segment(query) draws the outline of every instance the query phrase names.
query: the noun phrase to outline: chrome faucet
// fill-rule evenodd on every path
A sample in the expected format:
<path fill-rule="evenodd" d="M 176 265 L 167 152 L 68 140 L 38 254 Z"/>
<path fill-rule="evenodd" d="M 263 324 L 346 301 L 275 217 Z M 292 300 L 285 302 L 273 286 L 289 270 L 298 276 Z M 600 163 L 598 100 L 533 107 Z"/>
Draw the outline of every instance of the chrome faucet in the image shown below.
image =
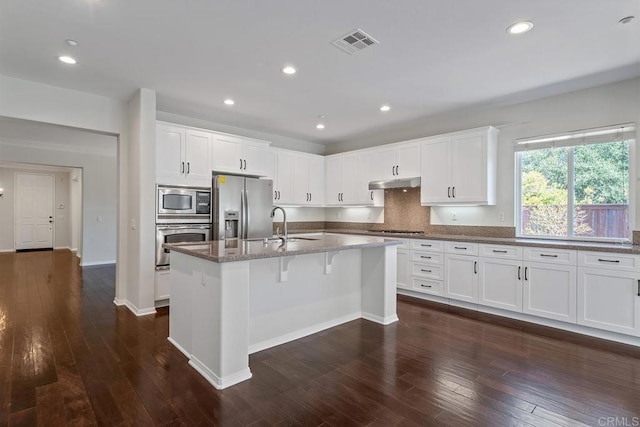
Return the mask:
<path fill-rule="evenodd" d="M 284 209 L 282 207 L 278 206 L 274 206 L 269 217 L 274 218 L 275 213 L 278 209 L 282 212 L 283 216 L 283 224 L 284 234 L 282 237 L 279 233 L 279 228 L 277 228 L 276 234 L 278 238 L 282 239 L 282 242 L 285 243 L 287 242 L 288 234 L 287 224 L 286 213 Z"/>

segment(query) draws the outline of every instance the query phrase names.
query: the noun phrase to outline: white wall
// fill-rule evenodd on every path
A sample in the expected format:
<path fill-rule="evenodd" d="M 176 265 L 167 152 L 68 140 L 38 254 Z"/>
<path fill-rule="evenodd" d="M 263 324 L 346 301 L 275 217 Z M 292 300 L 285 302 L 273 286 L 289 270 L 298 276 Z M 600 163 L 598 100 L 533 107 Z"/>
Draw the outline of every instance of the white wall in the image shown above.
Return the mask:
<path fill-rule="evenodd" d="M 70 223 L 71 249 L 76 251 L 78 257 L 82 258 L 82 169 L 78 168 L 74 168 L 70 174 L 69 185 L 69 193 L 70 197 L 69 206 Z"/>
<path fill-rule="evenodd" d="M 273 134 L 256 131 L 223 124 L 160 111 L 157 111 L 156 115 L 158 120 L 165 121 L 172 123 L 195 127 L 243 136 L 272 142 L 271 146 L 315 154 L 324 154 L 326 147 L 323 145 Z"/>
<path fill-rule="evenodd" d="M 115 262 L 116 250 L 116 216 L 117 192 L 116 157 L 103 156 L 54 150 L 36 149 L 27 146 L 3 145 L 0 141 L 0 159 L 11 162 L 84 168 L 83 209 L 84 222 L 83 227 L 83 252 L 82 265 L 88 265 Z"/>
<path fill-rule="evenodd" d="M 497 106 L 464 110 L 407 124 L 401 131 L 395 130 L 358 140 L 328 146 L 328 153 L 344 152 L 360 148 L 473 128 L 493 124 L 501 129 L 498 140 L 498 172 L 497 205 L 489 207 L 432 207 L 431 212 L 431 224 L 515 226 L 515 204 L 514 191 L 515 165 L 513 143 L 515 139 L 629 122 L 640 122 L 640 78 L 628 80 L 509 106 Z M 506 214 L 504 222 L 497 221 L 499 212 Z M 637 216 L 640 209 L 636 209 L 636 229 L 640 223 Z M 458 221 L 451 220 L 451 215 L 455 211 Z M 640 194 L 636 194 L 636 206 L 640 201 Z"/>

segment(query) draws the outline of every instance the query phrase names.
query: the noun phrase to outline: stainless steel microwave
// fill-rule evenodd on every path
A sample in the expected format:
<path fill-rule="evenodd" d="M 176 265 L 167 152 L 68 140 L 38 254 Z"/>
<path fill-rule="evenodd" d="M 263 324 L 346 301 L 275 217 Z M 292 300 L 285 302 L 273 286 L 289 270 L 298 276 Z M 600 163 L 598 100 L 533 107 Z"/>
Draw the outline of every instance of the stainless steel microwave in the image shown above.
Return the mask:
<path fill-rule="evenodd" d="M 157 198 L 156 221 L 158 223 L 192 222 L 205 223 L 209 223 L 211 218 L 211 190 L 207 188 L 184 187 L 157 185 Z"/>

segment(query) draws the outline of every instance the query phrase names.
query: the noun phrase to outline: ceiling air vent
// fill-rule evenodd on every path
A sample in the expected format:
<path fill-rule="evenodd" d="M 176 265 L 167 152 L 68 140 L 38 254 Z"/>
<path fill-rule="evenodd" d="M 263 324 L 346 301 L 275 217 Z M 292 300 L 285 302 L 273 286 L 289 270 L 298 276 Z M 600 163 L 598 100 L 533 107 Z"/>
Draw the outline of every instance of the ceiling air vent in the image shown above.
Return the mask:
<path fill-rule="evenodd" d="M 378 41 L 360 29 L 356 29 L 330 43 L 349 54 L 353 55 L 368 47 L 380 43 Z"/>

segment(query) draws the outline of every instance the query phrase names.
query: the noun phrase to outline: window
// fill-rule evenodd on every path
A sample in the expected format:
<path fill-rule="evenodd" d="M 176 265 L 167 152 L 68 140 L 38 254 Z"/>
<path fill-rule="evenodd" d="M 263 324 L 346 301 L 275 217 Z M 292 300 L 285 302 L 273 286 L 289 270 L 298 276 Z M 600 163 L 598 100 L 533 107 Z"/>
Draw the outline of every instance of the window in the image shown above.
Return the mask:
<path fill-rule="evenodd" d="M 518 182 L 517 191 L 518 211 L 517 235 L 525 237 L 534 237 L 597 240 L 630 240 L 630 151 L 635 141 L 635 125 L 623 125 L 539 138 L 516 141 L 516 155 Z"/>

